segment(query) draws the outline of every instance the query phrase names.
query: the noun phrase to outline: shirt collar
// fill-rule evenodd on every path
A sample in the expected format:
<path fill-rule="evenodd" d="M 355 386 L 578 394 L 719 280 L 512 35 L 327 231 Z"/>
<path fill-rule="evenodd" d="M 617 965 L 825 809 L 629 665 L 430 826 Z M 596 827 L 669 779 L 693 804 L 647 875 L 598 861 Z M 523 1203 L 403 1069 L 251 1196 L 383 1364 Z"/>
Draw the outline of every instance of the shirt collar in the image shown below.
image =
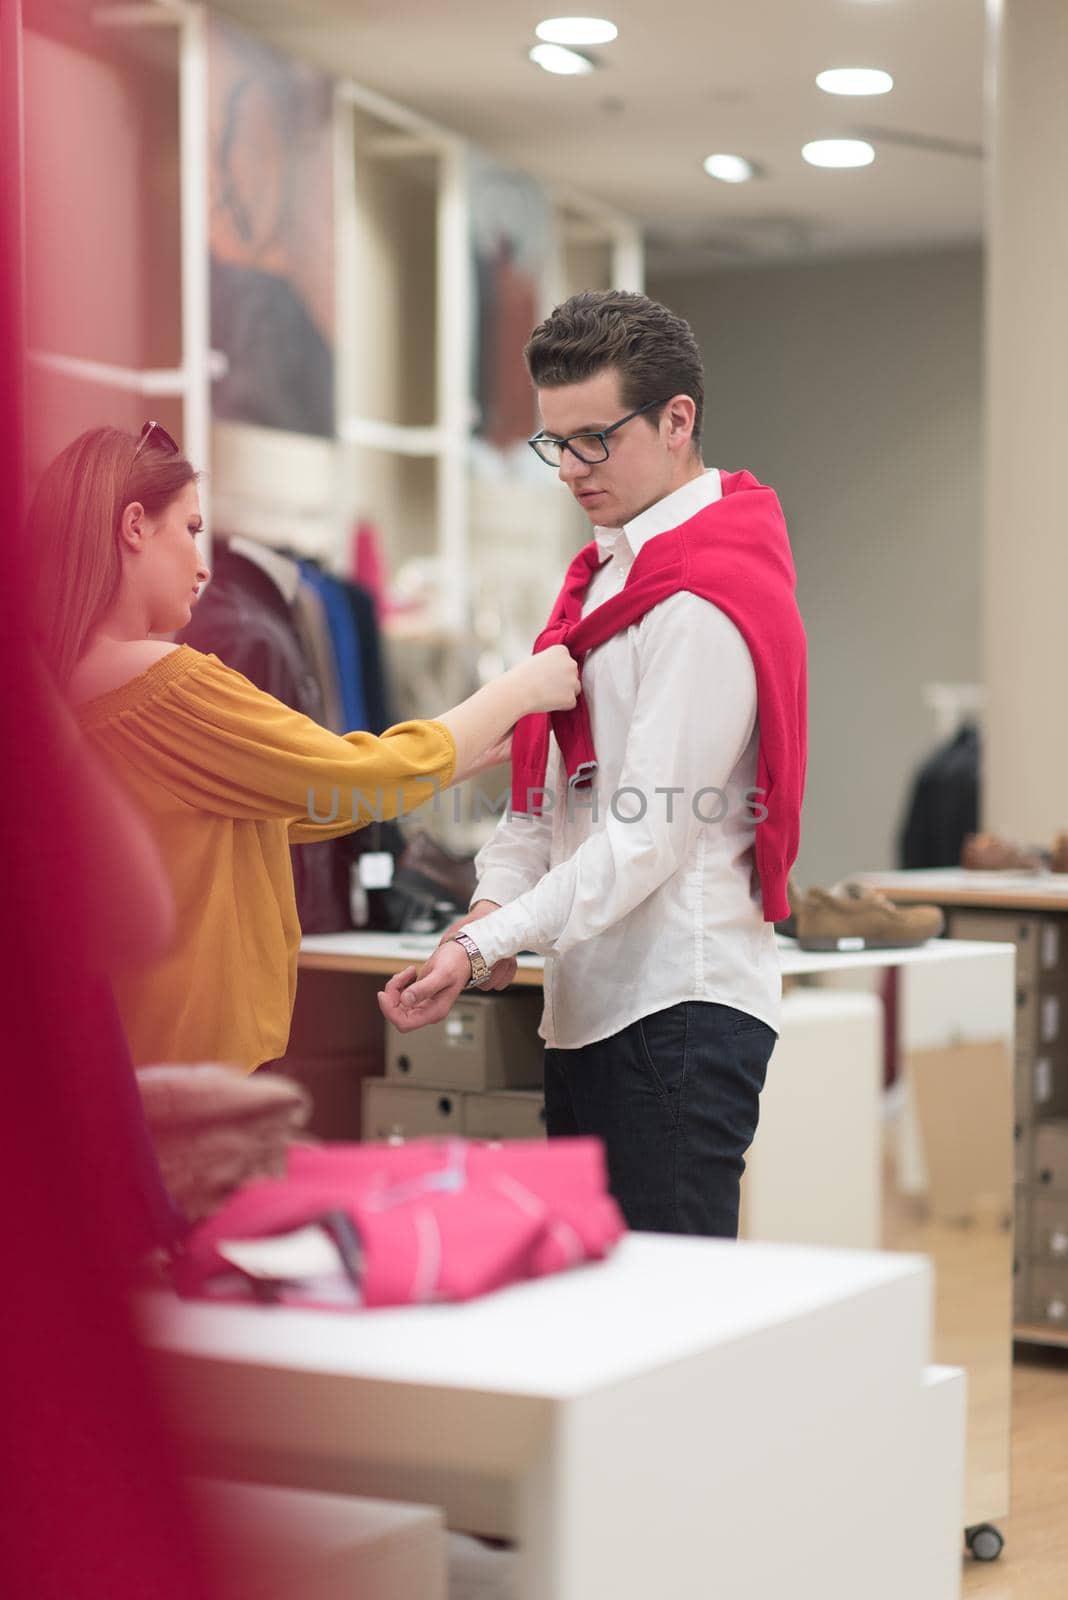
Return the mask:
<path fill-rule="evenodd" d="M 722 497 L 721 471 L 711 467 L 651 506 L 620 528 L 595 527 L 594 535 L 603 562 L 614 556 L 618 559 L 636 558 L 641 549 L 651 538 L 677 527 Z"/>

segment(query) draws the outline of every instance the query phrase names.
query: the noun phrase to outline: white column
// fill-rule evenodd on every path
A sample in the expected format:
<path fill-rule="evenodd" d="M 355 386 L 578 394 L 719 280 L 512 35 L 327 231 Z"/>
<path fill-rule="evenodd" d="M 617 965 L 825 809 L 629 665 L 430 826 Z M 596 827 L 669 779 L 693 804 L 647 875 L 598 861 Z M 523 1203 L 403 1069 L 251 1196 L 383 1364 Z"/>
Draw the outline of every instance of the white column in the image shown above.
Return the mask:
<path fill-rule="evenodd" d="M 1068 130 L 1068 3 L 1064 0 L 988 0 L 990 65 L 987 345 L 987 506 L 985 635 L 988 719 L 984 780 L 984 821 L 1029 842 L 1044 842 L 1068 823 Z"/>
<path fill-rule="evenodd" d="M 467 455 L 470 424 L 471 254 L 465 148 L 457 141 L 448 144 L 442 152 L 438 194 L 437 240 L 438 258 L 437 337 L 437 427 L 442 437 L 439 465 L 438 505 L 439 509 L 438 552 L 442 562 L 444 592 L 442 610 L 448 630 L 460 635 L 469 627 L 470 591 L 468 544 L 469 505 Z"/>

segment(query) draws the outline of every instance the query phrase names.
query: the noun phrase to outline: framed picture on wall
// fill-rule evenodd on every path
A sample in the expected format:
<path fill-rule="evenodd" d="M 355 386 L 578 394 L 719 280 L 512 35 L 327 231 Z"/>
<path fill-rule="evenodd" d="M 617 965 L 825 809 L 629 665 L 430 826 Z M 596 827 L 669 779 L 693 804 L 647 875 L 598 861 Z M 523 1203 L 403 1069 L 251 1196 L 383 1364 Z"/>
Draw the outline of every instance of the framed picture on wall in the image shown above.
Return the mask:
<path fill-rule="evenodd" d="M 528 175 L 505 168 L 475 150 L 469 155 L 469 197 L 475 298 L 471 382 L 475 410 L 474 437 L 483 444 L 505 452 L 523 444 L 536 427 L 536 405 L 523 359 L 523 349 L 543 311 L 547 270 L 551 253 L 552 225 L 550 206 L 542 187 Z"/>
<path fill-rule="evenodd" d="M 209 23 L 211 344 L 227 356 L 228 373 L 213 385 L 213 410 L 216 418 L 326 437 L 334 436 L 335 311 L 334 300 L 333 88 L 330 77 L 291 59 L 213 15 Z"/>

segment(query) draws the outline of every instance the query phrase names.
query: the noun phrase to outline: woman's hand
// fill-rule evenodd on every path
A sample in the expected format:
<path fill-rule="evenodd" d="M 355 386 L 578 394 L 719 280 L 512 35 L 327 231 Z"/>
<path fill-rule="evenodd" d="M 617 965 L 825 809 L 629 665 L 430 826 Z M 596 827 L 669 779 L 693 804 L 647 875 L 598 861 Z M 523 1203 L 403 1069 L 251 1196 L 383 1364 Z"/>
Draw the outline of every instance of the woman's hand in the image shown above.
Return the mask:
<path fill-rule="evenodd" d="M 525 698 L 529 700 L 528 711 L 539 712 L 572 709 L 576 704 L 581 688 L 581 681 L 578 667 L 565 645 L 552 645 L 530 657 L 512 670 Z"/>

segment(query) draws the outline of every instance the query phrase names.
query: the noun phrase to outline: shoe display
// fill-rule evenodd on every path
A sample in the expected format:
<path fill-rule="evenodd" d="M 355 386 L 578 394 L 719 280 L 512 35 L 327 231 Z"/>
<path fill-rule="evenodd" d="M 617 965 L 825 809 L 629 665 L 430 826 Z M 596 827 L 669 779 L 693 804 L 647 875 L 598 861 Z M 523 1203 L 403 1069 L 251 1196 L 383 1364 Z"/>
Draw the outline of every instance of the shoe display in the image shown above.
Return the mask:
<path fill-rule="evenodd" d="M 964 869 L 977 871 L 1036 872 L 1042 869 L 1042 861 L 1037 853 L 1022 850 L 1012 843 L 991 832 L 980 832 L 966 836 L 962 849 L 961 864 Z"/>
<path fill-rule="evenodd" d="M 1054 873 L 1068 873 L 1068 833 L 1061 832 L 1055 836 L 1050 853 L 1049 870 Z"/>
<path fill-rule="evenodd" d="M 879 891 L 860 884 L 847 884 L 837 893 L 818 888 L 811 889 L 801 898 L 796 911 L 797 938 L 801 949 L 813 951 L 849 951 L 917 946 L 939 936 L 944 930 L 944 915 L 935 906 L 897 906 Z"/>

